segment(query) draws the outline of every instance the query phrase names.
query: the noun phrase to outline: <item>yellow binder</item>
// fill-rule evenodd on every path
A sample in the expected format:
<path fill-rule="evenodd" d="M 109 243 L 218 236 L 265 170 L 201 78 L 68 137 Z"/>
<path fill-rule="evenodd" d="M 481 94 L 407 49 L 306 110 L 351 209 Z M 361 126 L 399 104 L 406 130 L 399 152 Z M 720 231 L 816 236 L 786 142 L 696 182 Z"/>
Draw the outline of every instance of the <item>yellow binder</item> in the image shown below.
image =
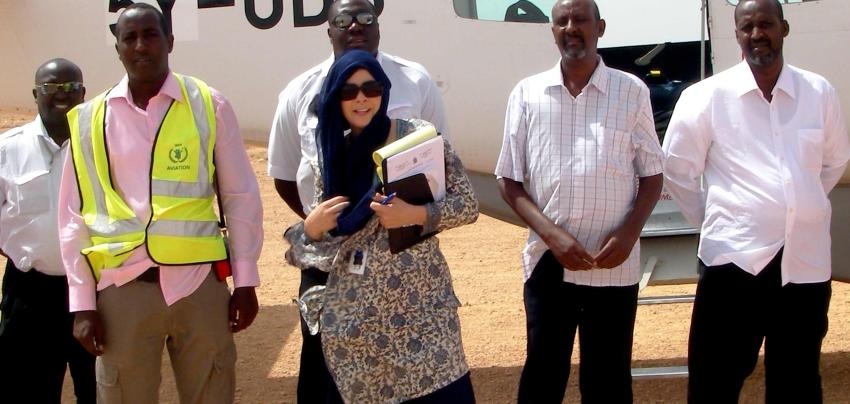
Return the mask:
<path fill-rule="evenodd" d="M 435 126 L 428 126 L 420 129 L 379 149 L 373 153 L 373 160 L 376 166 L 376 170 L 381 181 L 385 183 L 384 166 L 384 160 L 403 151 L 407 150 L 433 138 L 438 135 Z"/>

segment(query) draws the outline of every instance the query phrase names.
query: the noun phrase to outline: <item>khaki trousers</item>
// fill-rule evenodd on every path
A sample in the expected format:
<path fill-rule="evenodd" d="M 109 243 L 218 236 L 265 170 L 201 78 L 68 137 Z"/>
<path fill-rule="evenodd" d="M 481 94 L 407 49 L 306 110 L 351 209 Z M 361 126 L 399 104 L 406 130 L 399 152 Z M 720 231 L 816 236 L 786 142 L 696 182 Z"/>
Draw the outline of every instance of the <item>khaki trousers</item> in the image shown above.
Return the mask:
<path fill-rule="evenodd" d="M 235 391 L 235 370 L 236 348 L 228 324 L 228 307 L 230 295 L 225 283 L 221 282 L 211 273 L 194 293 L 170 306 L 166 305 L 158 283 L 145 282 L 137 280 L 120 287 L 109 287 L 98 294 L 97 307 L 105 328 L 105 343 L 103 355 L 97 358 L 96 369 L 98 402 L 105 404 L 153 404 L 159 402 L 160 371 L 163 345 L 167 346 L 181 404 L 202 404 L 233 403 Z"/>

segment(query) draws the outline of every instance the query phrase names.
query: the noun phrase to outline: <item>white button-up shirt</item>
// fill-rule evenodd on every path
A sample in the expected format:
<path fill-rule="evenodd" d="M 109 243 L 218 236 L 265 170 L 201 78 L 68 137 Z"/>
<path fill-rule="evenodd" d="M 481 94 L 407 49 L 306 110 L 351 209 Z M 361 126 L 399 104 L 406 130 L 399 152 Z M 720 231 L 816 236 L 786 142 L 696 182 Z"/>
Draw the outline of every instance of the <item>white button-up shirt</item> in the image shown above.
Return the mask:
<path fill-rule="evenodd" d="M 56 229 L 59 185 L 68 141 L 60 147 L 49 136 L 39 116 L 34 121 L 20 127 L 12 129 L 0 135 L 0 248 L 14 263 L 17 268 L 25 272 L 34 269 L 47 275 L 64 276 L 65 272 L 61 258 L 58 235 Z"/>
<path fill-rule="evenodd" d="M 508 102 L 503 145 L 495 172 L 496 176 L 523 182 L 531 198 L 546 216 L 577 239 L 592 256 L 600 251 L 607 236 L 622 223 L 632 207 L 636 196 L 638 178 L 660 174 L 662 170 L 662 151 L 655 131 L 648 87 L 634 75 L 606 67 L 601 59 L 588 84 L 577 97 L 573 98 L 564 85 L 560 62 L 550 70 L 521 80 L 511 94 Z M 639 282 L 639 244 L 636 244 L 627 260 L 617 268 L 583 271 L 564 271 L 564 281 L 580 285 L 601 286 L 628 286 Z M 531 228 L 522 260 L 526 281 L 548 247 Z"/>
<path fill-rule="evenodd" d="M 308 213 L 315 204 L 314 168 L 318 163 L 315 133 L 318 122 L 318 97 L 324 81 L 334 60 L 332 56 L 322 63 L 301 74 L 290 82 L 279 95 L 279 100 L 271 130 L 268 151 L 268 175 L 278 179 L 296 182 L 304 212 Z M 392 84 L 388 109 L 388 117 L 396 119 L 407 119 L 418 118 L 431 122 L 445 138 L 449 139 L 441 94 L 424 67 L 418 64 L 380 51 L 377 59 Z"/>
<path fill-rule="evenodd" d="M 827 195 L 840 179 L 850 155 L 850 147 L 836 91 L 823 77 L 785 64 L 772 93 L 772 101 L 768 102 L 760 91 L 746 61 L 688 88 L 678 101 L 664 140 L 666 189 L 671 193 L 686 218 L 696 226 L 702 226 L 698 256 L 708 266 L 732 263 L 752 274 L 758 274 L 784 245 L 781 269 L 783 284 L 824 282 L 831 278 L 830 236 L 829 232 L 831 209 Z"/>

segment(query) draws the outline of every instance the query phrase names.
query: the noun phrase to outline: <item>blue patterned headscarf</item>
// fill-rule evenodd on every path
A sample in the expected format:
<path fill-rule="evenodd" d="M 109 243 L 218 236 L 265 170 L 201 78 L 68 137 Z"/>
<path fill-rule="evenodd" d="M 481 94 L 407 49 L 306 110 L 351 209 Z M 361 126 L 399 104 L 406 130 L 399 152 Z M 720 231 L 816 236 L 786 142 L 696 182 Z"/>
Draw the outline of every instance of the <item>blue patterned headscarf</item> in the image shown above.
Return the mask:
<path fill-rule="evenodd" d="M 332 233 L 336 235 L 350 235 L 362 228 L 373 214 L 369 206 L 373 195 L 380 185 L 372 159 L 372 153 L 386 142 L 391 127 L 387 112 L 391 83 L 374 56 L 364 51 L 352 50 L 337 58 L 331 67 L 319 97 L 319 119 L 317 131 L 317 141 L 324 188 L 322 200 L 326 200 L 336 196 L 347 196 L 351 204 L 338 216 L 337 227 Z M 349 126 L 342 113 L 341 106 L 340 89 L 358 69 L 366 69 L 375 79 L 383 84 L 384 88 L 380 108 L 372 120 L 357 137 L 352 137 L 346 146 L 345 131 Z"/>

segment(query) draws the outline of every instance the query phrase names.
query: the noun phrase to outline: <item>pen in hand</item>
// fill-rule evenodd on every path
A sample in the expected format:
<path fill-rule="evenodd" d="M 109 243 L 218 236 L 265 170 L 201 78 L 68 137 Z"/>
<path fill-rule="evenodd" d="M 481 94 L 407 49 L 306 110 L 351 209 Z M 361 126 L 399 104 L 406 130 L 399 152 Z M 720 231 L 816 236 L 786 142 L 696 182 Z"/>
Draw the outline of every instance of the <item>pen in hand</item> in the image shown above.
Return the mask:
<path fill-rule="evenodd" d="M 396 192 L 392 192 L 392 193 L 382 199 L 380 203 L 382 205 L 386 205 L 390 203 L 396 196 Z"/>

